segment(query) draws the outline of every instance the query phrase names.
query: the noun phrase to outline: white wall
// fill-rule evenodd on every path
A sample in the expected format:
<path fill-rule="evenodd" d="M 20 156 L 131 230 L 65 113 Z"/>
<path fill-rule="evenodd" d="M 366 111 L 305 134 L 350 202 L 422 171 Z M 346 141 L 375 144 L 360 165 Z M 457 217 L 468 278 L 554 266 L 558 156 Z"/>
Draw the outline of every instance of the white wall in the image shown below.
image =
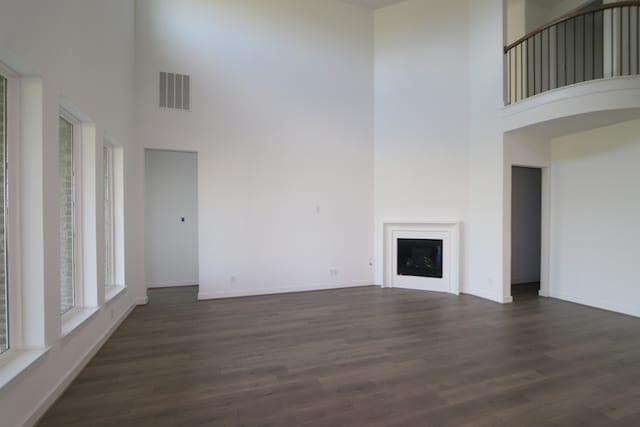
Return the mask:
<path fill-rule="evenodd" d="M 30 128 L 31 136 L 42 140 L 41 145 L 33 147 L 32 155 L 42 155 L 42 166 L 29 171 L 36 176 L 44 170 L 40 185 L 41 193 L 39 202 L 45 211 L 40 213 L 44 238 L 42 253 L 32 253 L 33 264 L 28 267 L 33 271 L 42 271 L 40 288 L 45 290 L 40 322 L 45 325 L 43 339 L 51 348 L 46 356 L 0 391 L 0 412 L 3 426 L 16 426 L 35 421 L 43 404 L 65 385 L 69 373 L 75 373 L 86 356 L 144 294 L 144 277 L 142 253 L 141 187 L 137 185 L 141 165 L 137 150 L 133 150 L 133 120 L 134 12 L 132 1 L 123 0 L 103 1 L 99 0 L 4 0 L 1 7 L 0 20 L 0 61 L 8 62 L 24 76 L 41 79 L 43 88 L 41 117 L 33 119 L 34 126 L 42 120 L 42 129 Z M 125 153 L 125 176 L 126 276 L 127 292 L 119 296 L 63 340 L 61 336 L 61 319 L 59 313 L 58 201 L 57 154 L 59 109 L 62 96 L 96 123 L 97 144 L 102 144 L 105 133 L 123 145 Z M 102 259 L 103 233 L 98 233 L 98 261 Z M 39 212 L 23 212 L 23 219 L 38 216 Z M 102 150 L 97 150 L 96 165 L 101 165 Z M 97 215 L 97 230 L 102 230 L 102 215 Z M 98 185 L 96 200 L 102 201 L 102 187 Z M 37 296 L 29 295 L 29 304 L 38 304 Z M 44 265 L 38 264 L 43 257 Z"/>
<path fill-rule="evenodd" d="M 198 284 L 197 173 L 197 153 L 160 150 L 145 150 L 145 266 L 147 287 L 158 287 L 192 285 Z"/>
<path fill-rule="evenodd" d="M 509 45 L 525 35 L 526 33 L 526 10 L 527 0 L 506 0 L 507 13 L 506 22 L 507 26 L 506 41 L 505 45 Z"/>
<path fill-rule="evenodd" d="M 199 162 L 199 273 L 201 298 L 302 290 L 372 283 L 373 129 L 373 11 L 330 0 L 265 0 L 204 2 L 195 0 L 139 0 L 137 4 L 136 101 L 137 139 L 143 147 L 197 151 Z M 157 109 L 158 71 L 179 72 L 192 75 L 191 113 Z"/>
<path fill-rule="evenodd" d="M 507 24 L 506 45 L 510 44 L 531 32 L 550 22 L 554 19 L 551 8 L 539 4 L 534 0 L 506 0 L 507 14 Z"/>
<path fill-rule="evenodd" d="M 590 3 L 590 0 L 561 0 L 554 4 L 551 9 L 550 18 L 555 19 L 559 18 L 580 8 L 585 6 Z M 604 0 L 605 4 L 614 2 L 617 0 Z"/>
<path fill-rule="evenodd" d="M 383 225 L 385 221 L 426 221 L 447 219 L 460 220 L 464 219 L 468 192 L 467 172 L 468 122 L 462 106 L 466 105 L 468 88 L 467 81 L 468 59 L 467 8 L 465 2 L 410 0 L 375 12 L 375 247 L 376 283 L 383 284 Z"/>
<path fill-rule="evenodd" d="M 512 240 L 511 251 L 511 284 L 531 283 L 540 281 L 541 255 L 541 222 L 542 192 L 542 175 L 541 170 L 536 168 L 514 167 L 512 171 L 512 200 L 511 235 Z"/>
<path fill-rule="evenodd" d="M 640 255 L 640 228 L 637 223 L 640 216 L 640 191 L 638 185 L 640 181 L 640 119 L 625 123 L 559 138 L 552 141 L 552 211 L 551 296 L 588 305 L 640 316 L 640 289 L 637 266 Z"/>
<path fill-rule="evenodd" d="M 469 207 L 468 222 L 463 229 L 463 260 L 466 266 L 464 273 L 464 291 L 500 302 L 510 301 L 510 296 L 503 292 L 503 219 L 503 157 L 503 136 L 500 113 L 504 106 L 503 97 L 503 46 L 505 31 L 503 2 L 499 0 L 469 0 L 469 65 L 468 72 L 469 90 L 468 94 L 469 140 Z"/>

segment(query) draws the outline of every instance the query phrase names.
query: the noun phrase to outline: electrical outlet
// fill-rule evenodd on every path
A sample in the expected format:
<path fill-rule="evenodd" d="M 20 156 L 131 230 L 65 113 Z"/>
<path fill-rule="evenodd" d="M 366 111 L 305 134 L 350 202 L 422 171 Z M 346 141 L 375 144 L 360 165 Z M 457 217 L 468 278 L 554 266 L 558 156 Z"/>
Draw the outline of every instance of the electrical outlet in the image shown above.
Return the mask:
<path fill-rule="evenodd" d="M 236 276 L 231 276 L 230 278 L 230 282 L 232 283 L 236 283 Z"/>

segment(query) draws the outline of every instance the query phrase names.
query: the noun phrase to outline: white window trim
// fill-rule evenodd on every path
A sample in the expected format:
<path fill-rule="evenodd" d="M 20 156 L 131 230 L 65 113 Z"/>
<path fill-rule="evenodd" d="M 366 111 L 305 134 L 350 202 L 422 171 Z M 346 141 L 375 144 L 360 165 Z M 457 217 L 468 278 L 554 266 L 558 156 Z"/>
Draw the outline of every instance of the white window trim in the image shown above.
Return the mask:
<path fill-rule="evenodd" d="M 7 101 L 6 112 L 7 116 L 5 133 L 6 137 L 8 170 L 7 175 L 7 217 L 5 221 L 6 257 L 6 267 L 8 295 L 7 301 L 8 309 L 8 323 L 9 353 L 15 353 L 17 349 L 23 348 L 23 330 L 21 320 L 23 316 L 21 277 L 21 263 L 20 258 L 21 248 L 20 231 L 21 222 L 19 193 L 20 189 L 19 183 L 20 169 L 19 141 L 20 137 L 19 131 L 20 127 L 19 115 L 20 103 L 18 75 L 4 65 L 0 63 L 0 72 L 7 81 Z"/>
<path fill-rule="evenodd" d="M 19 287 L 15 285 L 13 278 L 13 268 L 14 256 L 9 254 L 10 240 L 13 245 L 13 233 L 12 226 L 14 225 L 13 198 L 15 191 L 10 191 L 9 185 L 13 186 L 13 180 L 11 176 L 14 162 L 12 158 L 14 147 L 12 133 L 17 128 L 14 123 L 15 109 L 14 103 L 17 99 L 13 82 L 14 74 L 0 63 L 0 77 L 6 80 L 5 104 L 5 120 L 4 137 L 6 145 L 5 154 L 5 165 L 11 164 L 11 169 L 7 168 L 5 186 L 6 190 L 5 199 L 5 277 L 7 289 L 6 301 L 7 339 L 7 350 L 0 355 L 4 356 L 14 348 L 19 347 L 22 334 L 20 328 L 21 323 L 17 321 L 20 317 L 21 307 L 19 293 Z M 19 216 L 14 217 L 19 221 Z"/>
<path fill-rule="evenodd" d="M 103 246 L 105 252 L 103 260 L 106 264 L 108 258 L 110 263 L 104 270 L 109 273 L 104 279 L 105 288 L 110 288 L 117 287 L 116 272 L 116 254 L 115 209 L 115 167 L 114 163 L 115 147 L 105 137 L 105 142 L 103 148 L 103 164 L 105 167 L 103 171 L 103 180 L 104 184 L 103 197 L 103 202 L 106 202 L 108 194 L 109 202 L 108 213 L 106 205 L 103 211 L 105 214 L 105 223 L 108 215 L 110 227 L 108 231 L 104 226 L 105 243 Z M 106 245 L 109 241 L 109 246 Z"/>
<path fill-rule="evenodd" d="M 113 275 L 114 283 L 107 283 L 105 278 L 104 283 L 105 301 L 110 301 L 122 293 L 126 288 L 125 276 L 124 215 L 124 148 L 113 138 L 109 135 L 105 135 L 104 140 L 104 147 L 108 146 L 111 152 L 112 158 L 111 170 L 113 179 L 112 180 L 112 237 L 113 265 Z"/>
<path fill-rule="evenodd" d="M 63 98 L 60 105 L 60 116 L 74 125 L 74 196 L 75 200 L 74 213 L 74 253 L 75 293 L 74 308 L 61 315 L 61 337 L 68 337 L 76 329 L 93 317 L 99 309 L 100 302 L 98 294 L 97 273 L 97 265 L 96 192 L 96 129 L 95 124 L 69 101 Z"/>
<path fill-rule="evenodd" d="M 0 390 L 15 380 L 24 372 L 25 372 L 40 359 L 47 354 L 51 347 L 47 347 L 36 350 L 10 350 L 1 356 L 0 361 Z"/>
<path fill-rule="evenodd" d="M 23 65 L 13 57 L 0 52 L 0 72 L 7 80 L 7 127 L 6 131 L 8 171 L 8 217 L 6 226 L 9 303 L 9 350 L 0 356 L 0 389 L 18 379 L 51 350 L 46 344 L 46 336 L 44 314 L 44 244 L 42 232 L 43 216 L 42 206 L 44 194 L 41 164 L 43 156 L 43 83 L 41 78 L 23 76 L 17 70 L 25 69 Z M 29 265 L 23 265 L 21 260 L 29 258 Z"/>
<path fill-rule="evenodd" d="M 74 209 L 73 214 L 73 272 L 74 302 L 73 308 L 62 314 L 62 324 L 72 321 L 82 310 L 85 306 L 84 291 L 83 264 L 83 248 L 82 243 L 83 231 L 82 192 L 82 122 L 62 107 L 59 114 L 61 118 L 72 124 L 73 128 L 72 136 L 73 178 L 72 184 Z"/>

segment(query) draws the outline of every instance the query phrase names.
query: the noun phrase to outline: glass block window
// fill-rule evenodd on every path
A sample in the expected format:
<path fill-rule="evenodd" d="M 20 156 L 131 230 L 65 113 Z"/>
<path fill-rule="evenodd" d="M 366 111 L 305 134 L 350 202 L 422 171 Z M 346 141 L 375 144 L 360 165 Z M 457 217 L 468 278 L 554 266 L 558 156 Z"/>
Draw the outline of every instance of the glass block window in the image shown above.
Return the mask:
<path fill-rule="evenodd" d="M 60 223 L 59 227 L 60 239 L 60 273 L 61 313 L 66 313 L 75 307 L 75 284 L 74 235 L 75 222 L 74 213 L 75 198 L 74 161 L 74 125 L 70 122 L 61 117 L 59 121 L 59 179 Z"/>

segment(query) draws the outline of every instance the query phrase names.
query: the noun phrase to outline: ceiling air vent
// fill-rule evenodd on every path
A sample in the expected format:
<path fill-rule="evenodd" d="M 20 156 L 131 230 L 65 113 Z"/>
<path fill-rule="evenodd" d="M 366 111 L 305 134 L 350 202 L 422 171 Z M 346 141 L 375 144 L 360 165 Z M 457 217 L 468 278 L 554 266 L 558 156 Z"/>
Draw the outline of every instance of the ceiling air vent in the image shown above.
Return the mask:
<path fill-rule="evenodd" d="M 159 104 L 160 108 L 176 109 L 181 110 L 190 110 L 190 76 L 181 74 L 162 72 L 160 72 L 159 97 Z"/>

